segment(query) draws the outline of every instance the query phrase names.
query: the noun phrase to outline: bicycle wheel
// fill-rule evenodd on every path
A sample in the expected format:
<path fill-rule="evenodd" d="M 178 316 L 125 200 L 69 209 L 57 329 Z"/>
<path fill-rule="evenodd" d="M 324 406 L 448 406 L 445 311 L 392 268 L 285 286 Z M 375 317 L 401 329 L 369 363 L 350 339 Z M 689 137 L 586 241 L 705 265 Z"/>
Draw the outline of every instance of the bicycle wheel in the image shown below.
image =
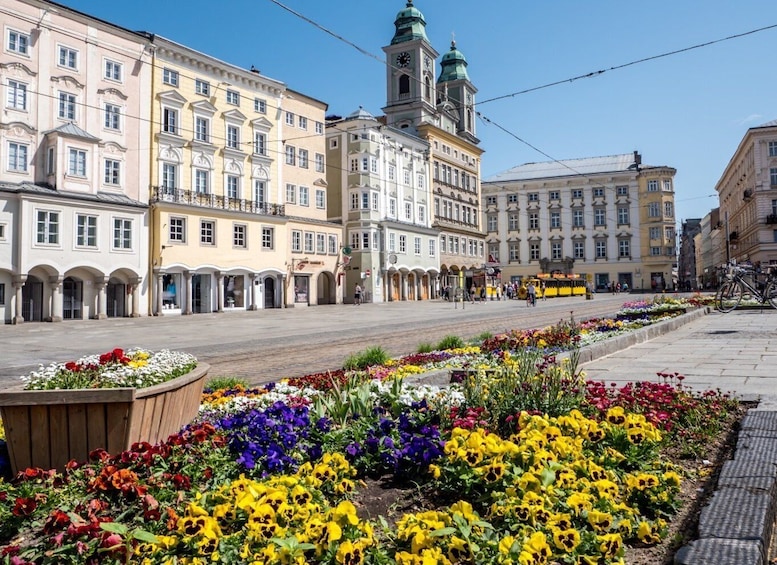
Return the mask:
<path fill-rule="evenodd" d="M 743 288 L 740 282 L 734 281 L 727 281 L 723 283 L 716 296 L 716 308 L 720 311 L 726 313 L 732 311 L 739 305 L 742 300 L 743 294 Z"/>
<path fill-rule="evenodd" d="M 769 303 L 773 308 L 777 309 L 777 284 L 771 280 L 766 286 L 764 293 L 764 297 Z"/>

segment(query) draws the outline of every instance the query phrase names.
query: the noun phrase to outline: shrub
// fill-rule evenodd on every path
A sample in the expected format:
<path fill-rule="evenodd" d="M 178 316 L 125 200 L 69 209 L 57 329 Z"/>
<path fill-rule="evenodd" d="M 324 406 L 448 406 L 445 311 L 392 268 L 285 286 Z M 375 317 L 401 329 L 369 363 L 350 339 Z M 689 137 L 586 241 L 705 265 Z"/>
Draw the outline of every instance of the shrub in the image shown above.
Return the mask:
<path fill-rule="evenodd" d="M 434 351 L 434 345 L 430 343 L 426 342 L 419 344 L 416 350 L 416 353 L 429 353 L 433 351 Z"/>
<path fill-rule="evenodd" d="M 343 367 L 346 370 L 364 370 L 371 366 L 384 365 L 389 359 L 389 355 L 381 346 L 373 346 L 361 352 L 350 355 L 346 360 Z"/>
<path fill-rule="evenodd" d="M 464 341 L 461 337 L 453 335 L 449 335 L 442 338 L 435 348 L 438 350 L 443 350 L 463 348 L 465 345 Z"/>

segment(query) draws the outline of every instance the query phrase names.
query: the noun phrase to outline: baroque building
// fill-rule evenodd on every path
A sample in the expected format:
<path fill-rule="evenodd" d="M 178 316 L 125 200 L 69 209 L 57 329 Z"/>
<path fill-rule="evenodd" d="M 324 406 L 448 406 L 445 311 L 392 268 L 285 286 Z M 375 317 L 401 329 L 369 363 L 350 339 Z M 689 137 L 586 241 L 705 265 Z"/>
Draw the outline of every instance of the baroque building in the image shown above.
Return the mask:
<path fill-rule="evenodd" d="M 643 166 L 639 153 L 523 164 L 483 180 L 484 213 L 488 252 L 501 266 L 504 282 L 515 282 L 541 274 L 582 275 L 599 290 L 605 290 L 618 283 L 632 289 L 662 290 L 670 288 L 675 257 L 673 168 Z"/>
<path fill-rule="evenodd" d="M 0 81 L 3 91 L 3 112 L 0 121 L 0 153 L 4 156 L 0 168 L 0 311 L 5 322 L 45 321 L 142 315 L 147 312 L 148 280 L 148 237 L 147 228 L 148 178 L 147 153 L 137 150 L 148 146 L 151 54 L 149 36 L 116 26 L 63 6 L 40 0 L 20 0 L 6 3 L 1 15 L 3 48 L 0 52 Z"/>

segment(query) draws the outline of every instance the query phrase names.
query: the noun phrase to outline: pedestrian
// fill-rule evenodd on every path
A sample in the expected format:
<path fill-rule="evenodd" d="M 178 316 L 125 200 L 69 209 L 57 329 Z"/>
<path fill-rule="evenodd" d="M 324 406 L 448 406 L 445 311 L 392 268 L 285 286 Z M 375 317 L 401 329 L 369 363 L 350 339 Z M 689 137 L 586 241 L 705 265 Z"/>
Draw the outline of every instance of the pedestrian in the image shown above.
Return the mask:
<path fill-rule="evenodd" d="M 536 306 L 536 289 L 532 281 L 529 281 L 527 288 L 527 306 Z"/>
<path fill-rule="evenodd" d="M 471 286 L 470 293 L 470 300 L 474 305 L 474 301 L 476 294 L 477 289 L 475 285 L 474 284 Z"/>
<path fill-rule="evenodd" d="M 355 284 L 354 295 L 354 305 L 359 305 L 361 304 L 362 296 L 362 287 L 357 283 Z"/>
<path fill-rule="evenodd" d="M 499 302 L 502 298 L 502 292 L 501 285 L 497 285 L 496 290 L 496 298 Z"/>
<path fill-rule="evenodd" d="M 540 282 L 540 288 L 541 298 L 544 302 L 546 299 L 546 294 L 545 296 L 546 290 L 546 284 L 544 280 Z"/>
<path fill-rule="evenodd" d="M 486 300 L 486 289 L 485 285 L 481 287 L 480 292 L 480 297 L 482 304 L 485 304 Z"/>

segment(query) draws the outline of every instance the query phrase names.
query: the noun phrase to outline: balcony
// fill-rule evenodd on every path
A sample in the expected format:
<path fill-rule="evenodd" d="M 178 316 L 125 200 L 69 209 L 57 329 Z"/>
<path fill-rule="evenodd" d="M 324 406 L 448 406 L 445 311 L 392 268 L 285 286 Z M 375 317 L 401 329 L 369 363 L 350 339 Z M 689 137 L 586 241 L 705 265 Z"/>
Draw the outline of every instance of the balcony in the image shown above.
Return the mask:
<path fill-rule="evenodd" d="M 158 186 L 153 188 L 150 203 L 165 202 L 223 210 L 237 211 L 264 215 L 285 216 L 285 209 L 284 205 L 241 199 L 231 199 L 225 196 L 203 193 L 187 190 Z"/>
<path fill-rule="evenodd" d="M 766 216 L 766 224 L 777 224 L 777 214 L 770 214 Z"/>

